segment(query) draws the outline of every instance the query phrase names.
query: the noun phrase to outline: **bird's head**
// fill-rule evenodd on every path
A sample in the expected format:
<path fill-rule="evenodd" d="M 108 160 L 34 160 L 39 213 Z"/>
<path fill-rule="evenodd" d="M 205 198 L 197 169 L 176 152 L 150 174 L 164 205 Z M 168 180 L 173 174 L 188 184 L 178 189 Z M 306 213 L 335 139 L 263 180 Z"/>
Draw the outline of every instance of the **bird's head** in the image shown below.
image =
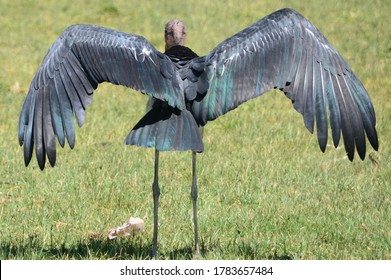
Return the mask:
<path fill-rule="evenodd" d="M 186 39 L 185 24 L 181 21 L 177 19 L 175 19 L 166 23 L 165 28 L 165 50 L 167 50 L 172 47 L 175 46 L 181 45 L 182 47 L 185 43 Z"/>

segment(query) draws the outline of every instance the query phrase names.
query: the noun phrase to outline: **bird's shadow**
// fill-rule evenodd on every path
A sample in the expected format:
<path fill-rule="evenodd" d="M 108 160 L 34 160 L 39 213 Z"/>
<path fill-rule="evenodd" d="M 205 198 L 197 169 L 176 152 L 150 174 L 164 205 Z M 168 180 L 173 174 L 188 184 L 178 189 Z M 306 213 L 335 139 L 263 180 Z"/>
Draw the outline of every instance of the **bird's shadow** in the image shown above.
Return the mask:
<path fill-rule="evenodd" d="M 0 250 L 1 259 L 74 259 L 78 260 L 85 259 L 126 260 L 147 260 L 151 259 L 151 245 L 146 243 L 142 239 L 137 237 L 124 240 L 108 240 L 100 238 L 91 238 L 69 243 L 65 242 L 59 245 L 44 245 L 35 237 L 29 237 L 16 243 L 14 242 L 0 242 Z M 194 257 L 192 246 L 185 246 L 176 248 L 170 251 L 159 252 L 159 259 L 183 259 L 188 260 L 195 259 L 202 259 L 202 256 L 206 255 L 214 250 L 221 250 L 210 244 L 208 245 L 201 241 L 200 244 L 200 257 Z M 283 260 L 291 260 L 292 256 L 287 253 L 280 255 L 275 252 L 271 254 L 259 255 L 257 249 L 248 244 L 242 244 L 243 248 L 247 252 L 241 256 L 244 259 L 260 259 Z"/>
<path fill-rule="evenodd" d="M 77 259 L 75 260 L 90 259 L 121 260 L 147 260 L 151 259 L 151 252 L 152 246 L 145 240 L 136 236 L 122 239 L 109 240 L 101 236 L 85 238 L 71 241 L 65 239 L 62 243 L 44 244 L 41 238 L 36 235 L 28 235 L 21 238 L 4 240 L 0 241 L 0 259 Z M 178 248 L 168 252 L 162 252 L 159 258 L 166 259 L 193 259 L 192 249 L 189 245 L 188 247 Z"/>

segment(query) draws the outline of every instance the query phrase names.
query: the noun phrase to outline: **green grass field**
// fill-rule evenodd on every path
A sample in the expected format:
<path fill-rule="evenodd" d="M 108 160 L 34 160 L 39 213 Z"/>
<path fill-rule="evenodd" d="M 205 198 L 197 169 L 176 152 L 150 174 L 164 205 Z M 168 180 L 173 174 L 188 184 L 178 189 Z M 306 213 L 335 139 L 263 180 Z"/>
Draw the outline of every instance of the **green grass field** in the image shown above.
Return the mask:
<path fill-rule="evenodd" d="M 86 124 L 78 130 L 75 150 L 68 148 L 58 150 L 58 166 L 40 171 L 35 160 L 26 168 L 23 162 L 23 149 L 18 146 L 17 127 L 19 113 L 32 77 L 49 47 L 66 27 L 75 23 L 87 23 L 101 25 L 144 36 L 160 50 L 164 49 L 163 24 L 173 18 L 181 18 L 187 22 L 188 45 L 201 56 L 207 53 L 223 40 L 277 9 L 288 7 L 296 9 L 317 26 L 343 55 L 369 92 L 377 114 L 377 127 L 380 143 L 379 153 L 370 148 L 364 162 L 356 158 L 352 164 L 346 157 L 343 146 L 335 150 L 330 144 L 324 155 L 319 149 L 316 137 L 305 129 L 302 119 L 281 92 L 273 91 L 208 124 L 204 132 L 205 152 L 198 157 L 200 243 L 203 259 L 391 259 L 391 133 L 390 129 L 391 111 L 390 91 L 391 85 L 391 4 L 389 0 L 367 1 L 360 0 L 338 1 L 207 1 L 139 1 L 129 0 L 107 1 L 64 1 L 0 0 L 0 217 L 0 259 L 148 259 L 151 247 L 153 224 L 152 182 L 154 150 L 124 145 L 123 141 L 130 130 L 144 114 L 146 97 L 129 89 L 105 84 L 96 91 L 93 104 L 87 112 Z M 191 152 L 166 152 L 161 154 L 161 182 L 159 250 L 161 259 L 192 259 L 193 228 L 190 192 L 191 176 Z M 121 224 L 131 216 L 142 217 L 146 223 L 145 232 L 137 237 L 106 241 L 108 230 Z"/>

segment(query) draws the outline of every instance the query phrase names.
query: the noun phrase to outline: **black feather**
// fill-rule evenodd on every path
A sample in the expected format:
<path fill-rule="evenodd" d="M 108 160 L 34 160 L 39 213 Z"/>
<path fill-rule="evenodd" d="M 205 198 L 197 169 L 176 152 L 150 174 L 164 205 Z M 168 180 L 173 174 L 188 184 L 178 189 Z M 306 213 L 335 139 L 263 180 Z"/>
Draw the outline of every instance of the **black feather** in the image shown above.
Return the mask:
<path fill-rule="evenodd" d="M 200 130 L 191 113 L 186 110 L 181 111 L 175 108 L 170 107 L 165 103 L 160 101 L 156 101 L 153 106 L 153 107 L 136 125 L 129 134 L 125 140 L 125 144 L 147 147 L 156 147 L 156 149 L 161 151 L 174 150 L 181 150 L 179 151 L 190 150 L 198 152 L 203 152 L 203 145 Z"/>

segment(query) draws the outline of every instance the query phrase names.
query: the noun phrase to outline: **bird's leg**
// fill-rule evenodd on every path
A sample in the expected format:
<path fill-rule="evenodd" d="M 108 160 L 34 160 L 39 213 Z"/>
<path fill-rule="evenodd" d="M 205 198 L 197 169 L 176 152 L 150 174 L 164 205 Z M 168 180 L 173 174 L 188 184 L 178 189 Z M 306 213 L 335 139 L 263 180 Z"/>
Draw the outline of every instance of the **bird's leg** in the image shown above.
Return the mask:
<path fill-rule="evenodd" d="M 155 259 L 157 258 L 158 248 L 157 250 L 158 229 L 158 202 L 160 194 L 160 188 L 158 182 L 158 174 L 159 156 L 159 152 L 156 148 L 155 151 L 155 158 L 154 175 L 154 179 L 152 187 L 153 194 L 154 208 L 154 222 L 153 237 L 152 254 L 152 258 Z"/>
<path fill-rule="evenodd" d="M 198 192 L 196 176 L 196 152 L 192 151 L 192 180 L 191 195 L 193 203 L 193 208 L 194 228 L 194 242 L 195 240 L 194 247 L 194 253 L 195 257 L 198 257 L 199 255 L 198 233 L 197 212 L 197 204 Z"/>

